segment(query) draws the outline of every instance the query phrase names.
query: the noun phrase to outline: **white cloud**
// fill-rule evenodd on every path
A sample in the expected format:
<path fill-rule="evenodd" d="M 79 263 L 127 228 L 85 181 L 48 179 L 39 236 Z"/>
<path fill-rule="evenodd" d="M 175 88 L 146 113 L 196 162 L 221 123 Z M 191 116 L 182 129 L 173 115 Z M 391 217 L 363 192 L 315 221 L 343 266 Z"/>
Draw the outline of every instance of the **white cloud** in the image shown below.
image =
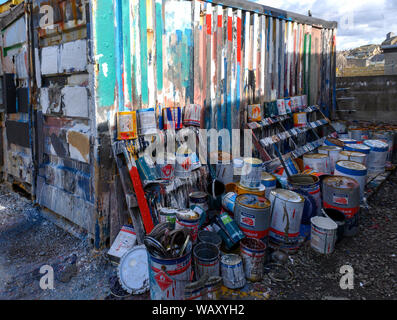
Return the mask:
<path fill-rule="evenodd" d="M 338 27 L 337 46 L 338 50 L 357 47 L 357 46 L 376 43 L 379 44 L 384 40 L 387 33 L 391 31 L 397 33 L 397 0 L 293 0 L 259 0 L 255 2 L 274 7 L 306 15 L 309 9 L 314 17 L 338 22 Z"/>

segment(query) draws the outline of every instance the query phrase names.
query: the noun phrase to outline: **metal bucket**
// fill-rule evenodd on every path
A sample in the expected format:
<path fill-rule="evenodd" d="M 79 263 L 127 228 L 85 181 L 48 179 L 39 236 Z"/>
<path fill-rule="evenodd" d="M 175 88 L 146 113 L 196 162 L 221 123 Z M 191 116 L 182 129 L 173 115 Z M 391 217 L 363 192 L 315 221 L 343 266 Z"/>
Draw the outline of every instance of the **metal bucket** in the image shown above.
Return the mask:
<path fill-rule="evenodd" d="M 352 161 L 338 161 L 336 165 L 335 175 L 340 176 L 345 176 L 350 177 L 354 179 L 359 183 L 360 187 L 360 195 L 362 199 L 364 197 L 366 181 L 367 179 L 367 171 L 368 173 L 366 166 L 360 163 Z"/>
<path fill-rule="evenodd" d="M 340 211 L 344 214 L 346 219 L 344 236 L 350 237 L 356 235 L 358 231 L 358 221 L 360 206 L 360 187 L 357 181 L 352 178 L 344 176 L 335 176 L 331 177 L 328 177 L 323 180 L 323 207 L 333 209 Z"/>
<path fill-rule="evenodd" d="M 261 184 L 262 160 L 254 158 L 245 158 L 244 161 L 244 165 L 242 170 L 242 174 L 240 182 L 241 185 L 247 188 L 259 188 Z"/>
<path fill-rule="evenodd" d="M 311 235 L 311 247 L 318 252 L 324 254 L 331 254 L 334 250 L 336 239 L 338 225 L 334 221 L 329 218 L 316 216 L 311 219 L 312 224 Z"/>
<path fill-rule="evenodd" d="M 264 274 L 264 265 L 266 257 L 266 251 L 267 247 L 263 242 L 257 239 L 250 238 L 246 238 L 240 241 L 240 254 L 242 258 L 244 267 L 245 275 L 247 279 L 253 282 L 262 281 Z"/>
<path fill-rule="evenodd" d="M 328 155 L 322 154 L 316 153 L 318 154 L 306 154 L 303 156 L 304 168 L 309 168 L 314 170 L 315 172 L 320 173 L 330 174 L 331 172 L 330 157 L 329 159 Z"/>
<path fill-rule="evenodd" d="M 318 148 L 318 152 L 321 154 L 325 154 L 329 156 L 331 169 L 331 173 L 333 173 L 335 169 L 335 165 L 338 160 L 339 154 L 342 150 L 342 148 L 335 146 L 322 146 Z"/>
<path fill-rule="evenodd" d="M 271 192 L 270 197 L 272 217 L 269 235 L 271 245 L 281 246 L 287 250 L 293 252 L 298 249 L 300 228 L 305 201 L 303 197 L 295 192 L 282 189 L 276 189 Z"/>
<path fill-rule="evenodd" d="M 209 243 L 214 245 L 220 248 L 220 247 L 222 243 L 222 239 L 217 233 L 204 230 L 200 230 L 198 234 L 198 241 L 201 243 Z"/>
<path fill-rule="evenodd" d="M 191 258 L 192 244 L 189 242 L 185 255 L 180 258 L 173 258 L 171 259 L 161 258 L 152 255 L 148 252 L 149 272 L 149 279 L 151 300 L 183 300 L 185 287 L 190 282 L 191 272 Z"/>
<path fill-rule="evenodd" d="M 388 144 L 382 141 L 378 140 L 367 140 L 363 142 L 367 146 L 371 148 L 370 154 L 369 154 L 367 162 L 368 170 L 369 173 L 381 173 L 385 172 L 386 161 L 388 156 L 389 148 Z"/>
<path fill-rule="evenodd" d="M 243 194 L 245 195 L 239 195 L 236 199 L 234 218 L 237 223 L 246 236 L 249 237 L 259 239 L 268 244 L 268 237 L 270 225 L 271 215 L 270 207 L 271 207 L 269 200 L 255 195 Z"/>
<path fill-rule="evenodd" d="M 203 242 L 196 245 L 193 250 L 194 257 L 195 263 L 196 279 L 198 280 L 206 273 L 211 276 L 219 276 L 220 274 L 219 262 L 220 250 L 215 244 Z"/>
<path fill-rule="evenodd" d="M 320 186 L 320 180 L 317 176 L 311 175 L 299 174 L 301 175 L 295 175 L 291 176 L 288 180 L 288 185 L 290 190 L 294 191 L 295 190 L 303 190 L 307 192 L 316 200 L 317 209 L 315 215 L 321 215 L 322 202 Z"/>
<path fill-rule="evenodd" d="M 242 259 L 239 255 L 233 254 L 227 254 L 222 256 L 220 264 L 221 266 L 221 272 L 224 284 L 227 288 L 232 289 L 236 289 L 244 287 L 246 283 L 246 279 L 245 277 Z"/>

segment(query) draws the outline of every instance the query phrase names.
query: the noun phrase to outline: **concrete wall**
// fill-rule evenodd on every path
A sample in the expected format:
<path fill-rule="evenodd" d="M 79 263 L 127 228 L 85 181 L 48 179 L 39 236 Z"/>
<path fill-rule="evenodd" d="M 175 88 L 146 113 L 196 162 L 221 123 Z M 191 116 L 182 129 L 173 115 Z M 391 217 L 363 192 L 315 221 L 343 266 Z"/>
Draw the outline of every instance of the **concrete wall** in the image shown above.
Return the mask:
<path fill-rule="evenodd" d="M 337 88 L 351 88 L 346 91 L 340 91 L 337 98 L 346 97 L 354 97 L 354 100 L 338 100 L 338 110 L 357 110 L 350 112 L 338 112 L 337 115 L 340 119 L 347 120 L 361 120 L 391 123 L 397 123 L 397 75 L 385 75 L 381 76 L 357 77 L 343 77 L 337 78 Z"/>
<path fill-rule="evenodd" d="M 389 52 L 385 53 L 385 74 L 388 75 L 397 75 L 397 52 Z"/>

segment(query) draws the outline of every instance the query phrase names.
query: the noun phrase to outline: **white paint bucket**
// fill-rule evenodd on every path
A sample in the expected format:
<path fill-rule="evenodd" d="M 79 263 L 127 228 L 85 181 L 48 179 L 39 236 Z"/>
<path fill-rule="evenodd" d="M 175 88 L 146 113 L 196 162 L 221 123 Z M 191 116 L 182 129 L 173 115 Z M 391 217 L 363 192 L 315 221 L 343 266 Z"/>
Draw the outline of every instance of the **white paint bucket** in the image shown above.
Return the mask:
<path fill-rule="evenodd" d="M 221 264 L 221 272 L 224 284 L 227 288 L 232 289 L 236 289 L 241 288 L 245 286 L 246 282 L 242 259 L 239 255 L 233 254 L 227 254 L 222 256 L 220 264 Z"/>
<path fill-rule="evenodd" d="M 342 148 L 335 146 L 322 146 L 318 148 L 318 152 L 321 154 L 325 154 L 329 156 L 330 159 L 331 173 L 333 173 L 335 169 L 335 165 L 338 160 L 339 154 L 342 150 Z"/>
<path fill-rule="evenodd" d="M 248 188 L 255 189 L 260 187 L 261 183 L 262 164 L 262 160 L 254 158 L 245 158 L 244 161 L 244 165 L 242 170 L 242 174 L 240 182 L 241 185 Z"/>
<path fill-rule="evenodd" d="M 364 144 L 352 144 L 350 145 L 346 145 L 344 148 L 345 151 L 351 151 L 363 153 L 366 155 L 365 162 L 364 164 L 367 165 L 368 157 L 370 153 L 371 150 L 372 149 Z M 359 160 L 358 162 L 360 162 Z"/>
<path fill-rule="evenodd" d="M 305 201 L 303 197 L 295 192 L 282 189 L 275 189 L 270 194 L 269 199 L 271 203 L 271 215 L 272 213 L 269 237 L 270 243 L 273 243 L 277 245 L 284 245 L 286 249 L 293 251 L 297 250 L 300 229 L 304 206 Z"/>
<path fill-rule="evenodd" d="M 367 129 L 359 128 L 349 128 L 348 133 L 350 138 L 354 140 L 360 141 L 367 140 L 368 138 L 368 131 Z"/>
<path fill-rule="evenodd" d="M 339 154 L 338 161 L 345 160 L 357 162 L 361 163 L 365 165 L 366 165 L 367 157 L 367 155 L 363 153 L 354 151 L 341 151 Z"/>
<path fill-rule="evenodd" d="M 386 161 L 388 154 L 389 149 L 389 145 L 386 143 L 382 141 L 378 140 L 367 140 L 363 142 L 366 146 L 370 147 L 371 150 L 367 160 L 368 172 L 371 173 L 381 173 L 385 172 Z"/>
<path fill-rule="evenodd" d="M 185 126 L 198 126 L 198 128 L 201 124 L 201 114 L 202 108 L 200 105 L 196 104 L 192 104 L 190 105 L 185 107 L 184 110 L 184 118 L 183 122 Z"/>
<path fill-rule="evenodd" d="M 230 154 L 226 153 L 222 153 L 222 159 L 219 159 L 217 164 L 216 167 L 216 174 L 217 180 L 221 182 L 225 185 L 230 184 L 228 183 L 233 183 L 234 170 L 233 161 L 231 160 L 232 156 Z"/>
<path fill-rule="evenodd" d="M 304 168 L 308 168 L 313 170 L 318 173 L 332 174 L 331 173 L 331 168 L 330 159 L 328 155 L 324 154 L 316 153 L 318 154 L 306 154 L 303 156 Z"/>
<path fill-rule="evenodd" d="M 336 239 L 338 225 L 334 221 L 328 218 L 324 217 L 317 216 L 312 218 L 311 219 L 312 226 L 311 231 L 311 247 L 318 252 L 324 254 L 331 254 L 334 250 Z"/>
<path fill-rule="evenodd" d="M 367 171 L 368 173 L 366 166 L 358 162 L 342 160 L 343 161 L 338 161 L 336 164 L 335 175 L 338 176 L 344 176 L 349 177 L 354 179 L 359 183 L 360 187 L 360 194 L 361 198 L 364 197 L 366 181 L 367 179 Z"/>
<path fill-rule="evenodd" d="M 156 157 L 157 161 L 156 160 L 158 171 L 162 180 L 173 180 L 175 177 L 175 167 L 176 159 L 175 155 L 168 153 L 162 153 L 164 154 L 160 154 Z"/>

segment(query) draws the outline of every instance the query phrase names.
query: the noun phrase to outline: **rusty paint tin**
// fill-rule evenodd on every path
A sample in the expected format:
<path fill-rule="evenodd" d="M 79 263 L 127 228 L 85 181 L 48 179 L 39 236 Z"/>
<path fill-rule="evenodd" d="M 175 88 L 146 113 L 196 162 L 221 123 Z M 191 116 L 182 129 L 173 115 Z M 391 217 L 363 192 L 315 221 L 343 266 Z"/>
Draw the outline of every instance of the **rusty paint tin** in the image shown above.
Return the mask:
<path fill-rule="evenodd" d="M 267 243 L 267 239 L 269 232 L 271 216 L 270 209 L 271 205 L 269 201 L 265 198 L 250 194 L 242 194 L 244 195 L 239 195 L 236 199 L 234 214 L 234 218 L 237 223 L 239 227 L 244 233 L 248 237 L 259 239 Z"/>
<path fill-rule="evenodd" d="M 227 254 L 222 256 L 220 264 L 221 266 L 221 272 L 224 284 L 227 288 L 232 289 L 236 289 L 241 288 L 245 286 L 246 282 L 242 259 L 239 255 L 233 254 Z"/>
<path fill-rule="evenodd" d="M 241 240 L 240 245 L 240 254 L 242 258 L 244 267 L 245 275 L 247 279 L 253 282 L 262 281 L 264 274 L 264 265 L 266 257 L 266 251 L 267 247 L 263 242 L 257 239 L 251 238 L 246 238 Z"/>

